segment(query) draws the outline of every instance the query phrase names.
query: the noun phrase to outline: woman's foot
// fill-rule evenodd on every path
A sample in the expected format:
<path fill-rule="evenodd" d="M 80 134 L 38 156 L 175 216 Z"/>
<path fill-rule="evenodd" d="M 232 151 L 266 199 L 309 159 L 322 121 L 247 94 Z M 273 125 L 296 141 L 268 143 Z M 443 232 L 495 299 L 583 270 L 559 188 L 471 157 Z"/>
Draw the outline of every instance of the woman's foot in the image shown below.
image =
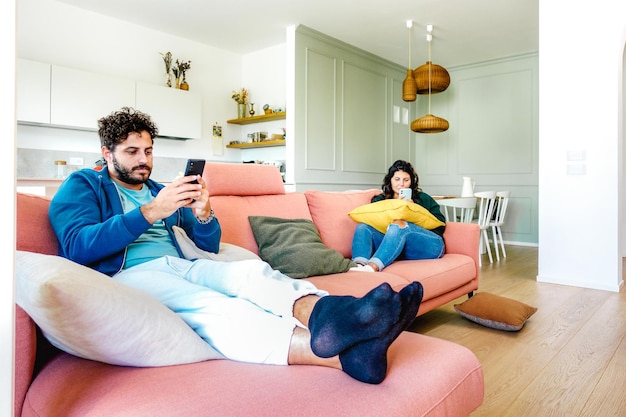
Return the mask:
<path fill-rule="evenodd" d="M 370 265 L 358 264 L 356 265 L 358 266 L 350 268 L 351 271 L 373 272 L 376 272 Z"/>
<path fill-rule="evenodd" d="M 376 264 L 371 262 L 366 264 L 360 262 L 356 262 L 358 266 L 350 268 L 350 270 L 360 271 L 365 272 L 379 272 L 380 268 Z"/>
<path fill-rule="evenodd" d="M 379 272 L 380 270 L 380 268 L 375 263 L 371 262 L 368 265 L 369 267 L 373 269 L 374 272 Z"/>

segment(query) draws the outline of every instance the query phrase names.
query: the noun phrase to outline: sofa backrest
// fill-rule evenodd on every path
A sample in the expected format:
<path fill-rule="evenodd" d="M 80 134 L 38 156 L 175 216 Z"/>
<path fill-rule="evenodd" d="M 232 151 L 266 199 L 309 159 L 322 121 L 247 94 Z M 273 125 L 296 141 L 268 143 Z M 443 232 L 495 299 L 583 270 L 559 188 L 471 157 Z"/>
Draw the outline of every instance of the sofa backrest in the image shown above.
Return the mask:
<path fill-rule="evenodd" d="M 352 210 L 362 205 L 369 204 L 373 196 L 380 194 L 380 190 L 376 189 L 369 189 L 367 190 L 360 190 L 335 192 L 308 190 L 304 192 L 306 197 L 310 212 L 314 222 L 320 233 L 323 243 L 330 248 L 338 251 L 346 258 L 351 258 L 351 250 L 352 240 L 357 223 L 347 214 Z"/>
<path fill-rule="evenodd" d="M 305 197 L 302 193 L 286 193 L 280 172 L 275 166 L 255 164 L 207 163 L 202 177 L 208 185 L 212 207 L 220 223 L 222 230 L 222 241 L 243 247 L 258 254 L 258 248 L 248 220 L 248 216 L 265 216 L 290 219 L 305 219 L 312 220 Z"/>

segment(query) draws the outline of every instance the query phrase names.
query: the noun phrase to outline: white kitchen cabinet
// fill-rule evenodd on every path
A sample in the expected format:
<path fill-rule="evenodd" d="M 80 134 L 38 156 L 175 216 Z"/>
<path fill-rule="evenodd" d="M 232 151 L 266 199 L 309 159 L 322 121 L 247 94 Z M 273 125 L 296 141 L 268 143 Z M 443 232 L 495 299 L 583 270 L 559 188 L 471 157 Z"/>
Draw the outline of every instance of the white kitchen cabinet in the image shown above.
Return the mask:
<path fill-rule="evenodd" d="M 125 106 L 133 107 L 135 103 L 135 81 L 63 67 L 53 65 L 51 80 L 51 113 L 50 122 L 54 125 L 80 129 L 97 130 L 97 120 Z"/>
<path fill-rule="evenodd" d="M 22 59 L 17 59 L 17 82 L 16 88 L 17 94 L 16 113 L 18 122 L 25 123 L 46 124 L 50 123 L 50 109 L 51 65 L 39 62 Z"/>
<path fill-rule="evenodd" d="M 202 120 L 201 96 L 197 93 L 140 82 L 133 80 L 22 59 L 17 59 L 17 119 L 19 123 L 48 125 L 62 128 L 94 131 L 98 129 L 97 120 L 125 106 L 132 107 L 150 115 L 159 128 L 159 136 L 183 139 L 201 139 Z"/>
<path fill-rule="evenodd" d="M 136 108 L 150 115 L 159 128 L 159 136 L 166 137 L 190 139 L 197 139 L 201 138 L 202 123 L 201 98 L 198 93 L 158 85 L 136 82 Z"/>

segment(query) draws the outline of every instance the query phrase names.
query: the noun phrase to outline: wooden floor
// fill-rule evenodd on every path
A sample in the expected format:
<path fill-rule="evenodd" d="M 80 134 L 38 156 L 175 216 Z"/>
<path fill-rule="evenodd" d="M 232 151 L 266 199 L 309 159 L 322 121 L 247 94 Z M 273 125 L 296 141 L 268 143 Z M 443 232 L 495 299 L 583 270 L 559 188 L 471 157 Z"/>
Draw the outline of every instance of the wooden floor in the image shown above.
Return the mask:
<path fill-rule="evenodd" d="M 478 292 L 489 292 L 518 300 L 537 307 L 538 311 L 532 316 L 520 332 L 506 332 L 485 328 L 460 317 L 453 308 L 461 299 L 418 317 L 409 330 L 462 344 L 473 351 L 483 366 L 485 385 L 484 402 L 471 416 L 510 417 L 528 416 L 533 417 L 626 416 L 626 295 L 626 289 L 618 293 L 541 283 L 537 283 L 537 248 L 507 245 L 507 258 L 491 265 L 486 255 L 483 259 Z"/>

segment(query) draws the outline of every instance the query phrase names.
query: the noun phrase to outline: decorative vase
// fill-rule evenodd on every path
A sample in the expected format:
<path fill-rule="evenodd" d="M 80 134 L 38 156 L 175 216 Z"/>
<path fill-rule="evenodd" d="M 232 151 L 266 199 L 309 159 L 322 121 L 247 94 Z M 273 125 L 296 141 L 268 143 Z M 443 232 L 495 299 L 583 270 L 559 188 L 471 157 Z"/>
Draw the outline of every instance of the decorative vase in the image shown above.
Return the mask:
<path fill-rule="evenodd" d="M 463 177 L 463 183 L 462 188 L 461 197 L 473 197 L 474 195 L 475 180 L 474 180 L 470 177 Z"/>
<path fill-rule="evenodd" d="M 250 108 L 249 112 L 250 116 L 254 116 L 255 112 L 254 107 L 254 103 L 250 103 Z"/>
<path fill-rule="evenodd" d="M 188 91 L 189 89 L 189 85 L 184 79 L 180 85 L 180 89 L 183 90 Z"/>
<path fill-rule="evenodd" d="M 239 103 L 237 104 L 238 110 L 238 118 L 242 118 L 246 117 L 246 104 L 244 103 Z"/>
<path fill-rule="evenodd" d="M 167 87 L 171 87 L 172 85 L 172 74 L 168 72 L 167 74 L 166 72 L 166 85 Z"/>
<path fill-rule="evenodd" d="M 178 89 L 180 88 L 180 78 L 175 78 L 175 88 Z"/>

